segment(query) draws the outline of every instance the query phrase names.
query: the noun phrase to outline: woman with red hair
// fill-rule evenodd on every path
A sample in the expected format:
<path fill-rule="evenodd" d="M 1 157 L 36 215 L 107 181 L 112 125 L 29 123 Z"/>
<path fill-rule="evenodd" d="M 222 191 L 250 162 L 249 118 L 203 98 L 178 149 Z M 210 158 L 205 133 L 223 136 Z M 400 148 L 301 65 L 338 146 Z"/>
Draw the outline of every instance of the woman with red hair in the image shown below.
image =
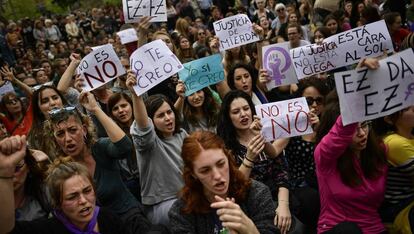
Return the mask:
<path fill-rule="evenodd" d="M 182 156 L 184 163 L 183 175 L 185 184 L 178 199 L 169 211 L 171 233 L 197 233 L 201 234 L 222 233 L 277 233 L 277 228 L 273 224 L 275 206 L 272 200 L 269 189 L 261 183 L 256 181 L 247 179 L 238 169 L 231 153 L 225 146 L 224 141 L 213 133 L 205 131 L 197 131 L 185 139 L 182 148 Z"/>

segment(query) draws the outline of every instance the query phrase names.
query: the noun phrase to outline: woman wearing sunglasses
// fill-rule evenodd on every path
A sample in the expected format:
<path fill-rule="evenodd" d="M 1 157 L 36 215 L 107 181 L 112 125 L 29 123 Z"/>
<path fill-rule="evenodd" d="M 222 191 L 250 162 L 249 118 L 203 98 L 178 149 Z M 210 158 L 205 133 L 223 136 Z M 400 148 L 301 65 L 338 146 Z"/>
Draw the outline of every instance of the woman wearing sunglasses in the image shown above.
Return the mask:
<path fill-rule="evenodd" d="M 49 169 L 47 180 L 47 186 L 50 193 L 53 210 L 53 217 L 40 219 L 35 221 L 23 222 L 16 221 L 14 206 L 16 201 L 13 195 L 13 186 L 15 179 L 17 167 L 18 169 L 22 161 L 25 161 L 26 149 L 26 138 L 23 136 L 14 136 L 0 141 L 0 190 L 2 194 L 0 197 L 0 202 L 3 206 L 0 210 L 0 233 L 83 233 L 87 234 L 106 233 L 128 233 L 117 216 L 104 209 L 100 209 L 96 204 L 96 192 L 92 177 L 87 167 L 79 163 L 63 160 L 58 160 L 53 163 Z"/>
<path fill-rule="evenodd" d="M 109 117 L 105 113 L 97 104 L 94 96 L 90 92 L 81 93 L 79 101 L 87 111 L 95 115 L 105 129 L 109 137 L 96 139 L 94 132 L 94 127 L 90 118 L 79 113 L 75 107 L 66 107 L 59 109 L 55 109 L 49 112 L 48 129 L 53 135 L 53 139 L 57 147 L 56 151 L 61 155 L 65 155 L 69 156 L 74 160 L 87 166 L 89 172 L 96 182 L 96 187 L 97 197 L 101 204 L 118 214 L 129 226 L 129 230 L 137 231 L 140 230 L 148 230 L 149 226 L 148 220 L 144 217 L 142 209 L 140 204 L 128 190 L 121 178 L 118 161 L 132 155 L 130 153 L 133 149 L 131 141 L 117 124 Z"/>
<path fill-rule="evenodd" d="M 300 97 L 305 97 L 310 110 L 309 115 L 309 121 L 315 133 L 294 137 L 275 140 L 273 144 L 276 148 L 282 151 L 284 148 L 284 152 L 289 168 L 289 177 L 292 193 L 298 207 L 296 215 L 299 220 L 312 230 L 316 229 L 320 207 L 318 188 L 315 170 L 315 164 L 313 154 L 314 150 L 317 124 L 319 124 L 319 117 L 324 107 L 325 96 L 329 91 L 325 84 L 322 80 L 315 78 L 309 78 L 300 80 L 296 94 Z"/>
<path fill-rule="evenodd" d="M 318 233 L 387 233 L 381 220 L 378 210 L 384 198 L 387 169 L 384 148 L 379 144 L 379 140 L 371 130 L 369 122 L 354 123 L 344 126 L 340 114 L 339 101 L 335 91 L 328 95 L 316 137 L 316 146 L 314 154 L 321 204 L 321 210 L 318 223 Z"/>

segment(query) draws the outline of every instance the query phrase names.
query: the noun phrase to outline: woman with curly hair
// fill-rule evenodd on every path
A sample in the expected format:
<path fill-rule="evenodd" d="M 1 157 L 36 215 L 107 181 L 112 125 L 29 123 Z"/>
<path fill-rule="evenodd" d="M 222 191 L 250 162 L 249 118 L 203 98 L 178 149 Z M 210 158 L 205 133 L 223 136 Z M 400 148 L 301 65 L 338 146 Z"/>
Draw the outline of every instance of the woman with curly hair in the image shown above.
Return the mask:
<path fill-rule="evenodd" d="M 185 138 L 182 149 L 182 156 L 184 163 L 183 175 L 185 184 L 178 199 L 169 211 L 171 233 L 197 233 L 201 234 L 220 233 L 276 233 L 277 229 L 272 223 L 274 215 L 274 205 L 268 188 L 261 183 L 247 178 L 238 170 L 232 154 L 225 146 L 224 141 L 213 133 L 206 131 L 198 131 Z"/>

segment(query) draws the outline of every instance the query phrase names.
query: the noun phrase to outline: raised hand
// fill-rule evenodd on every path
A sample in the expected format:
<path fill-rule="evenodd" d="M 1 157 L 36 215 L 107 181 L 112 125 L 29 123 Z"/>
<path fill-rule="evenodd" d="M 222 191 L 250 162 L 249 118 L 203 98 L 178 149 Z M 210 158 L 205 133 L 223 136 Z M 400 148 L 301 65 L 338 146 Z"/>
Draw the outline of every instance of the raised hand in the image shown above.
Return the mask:
<path fill-rule="evenodd" d="M 186 88 L 183 81 L 179 80 L 178 81 L 178 82 L 176 86 L 176 94 L 180 97 L 184 99 L 185 98 L 185 94 Z"/>
<path fill-rule="evenodd" d="M 3 139 L 0 143 L 0 176 L 5 177 L 13 177 L 14 173 L 15 167 L 21 160 L 23 160 L 26 154 L 26 136 L 13 136 Z"/>
<path fill-rule="evenodd" d="M 89 112 L 94 113 L 100 108 L 98 105 L 94 95 L 92 93 L 84 91 L 82 91 L 79 96 L 79 102 L 83 107 L 89 111 Z"/>
<path fill-rule="evenodd" d="M 136 95 L 135 90 L 134 92 L 133 86 L 137 85 L 137 82 L 136 75 L 132 70 L 128 70 L 127 73 L 126 85 L 129 91 L 134 95 Z"/>
<path fill-rule="evenodd" d="M 74 53 L 72 53 L 69 58 L 70 58 L 71 62 L 72 63 L 73 63 L 77 66 L 80 64 L 81 58 L 80 54 Z"/>
<path fill-rule="evenodd" d="M 3 78 L 3 79 L 7 80 L 11 82 L 15 78 L 13 73 L 11 69 L 7 66 L 9 65 L 6 65 L 0 68 L 0 72 Z"/>

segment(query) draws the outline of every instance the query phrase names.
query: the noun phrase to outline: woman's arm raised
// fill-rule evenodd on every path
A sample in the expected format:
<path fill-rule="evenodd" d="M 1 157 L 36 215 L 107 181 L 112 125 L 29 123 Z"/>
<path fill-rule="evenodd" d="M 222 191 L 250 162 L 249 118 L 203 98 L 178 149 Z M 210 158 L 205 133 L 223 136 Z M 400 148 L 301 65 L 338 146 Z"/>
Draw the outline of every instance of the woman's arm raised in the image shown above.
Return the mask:
<path fill-rule="evenodd" d="M 127 77 L 126 84 L 132 95 L 133 107 L 134 115 L 136 123 L 137 124 L 139 128 L 144 128 L 149 126 L 149 123 L 147 111 L 143 100 L 142 97 L 138 96 L 135 92 L 133 88 L 137 83 L 136 76 L 132 70 L 128 71 Z"/>

